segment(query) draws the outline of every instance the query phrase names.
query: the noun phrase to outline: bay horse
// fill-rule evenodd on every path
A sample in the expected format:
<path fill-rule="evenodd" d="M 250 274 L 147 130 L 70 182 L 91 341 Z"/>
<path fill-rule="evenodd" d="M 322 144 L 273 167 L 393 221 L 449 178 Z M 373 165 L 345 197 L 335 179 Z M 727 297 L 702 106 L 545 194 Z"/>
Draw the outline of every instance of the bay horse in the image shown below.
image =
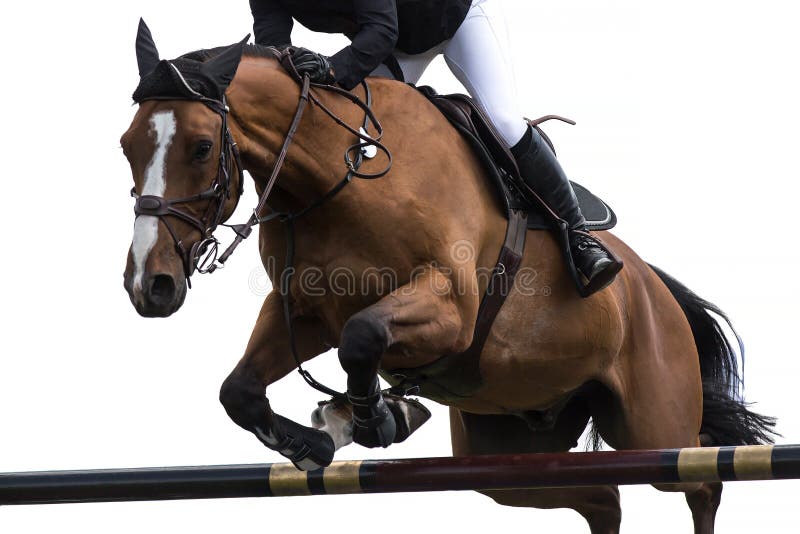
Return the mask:
<path fill-rule="evenodd" d="M 171 61 L 160 60 L 149 32 L 142 22 L 136 47 L 142 81 L 133 98 L 141 105 L 120 141 L 132 170 L 138 214 L 124 278 L 131 301 L 142 316 L 168 316 L 182 306 L 194 268 L 212 270 L 196 259 L 216 246 L 212 230 L 231 216 L 243 191 L 243 169 L 250 173 L 260 196 L 272 186 L 268 199 L 250 219 L 259 229 L 260 255 L 276 289 L 266 297 L 243 356 L 221 387 L 220 400 L 234 422 L 306 470 L 326 464 L 335 449 L 353 441 L 348 405 L 335 402 L 315 410 L 311 429 L 272 412 L 265 389 L 311 358 L 337 347 L 347 376 L 390 370 L 421 368 L 469 348 L 483 294 L 507 228 L 483 167 L 466 141 L 431 103 L 414 88 L 395 81 L 373 78 L 352 93 L 305 85 L 284 68 L 275 50 L 244 44 L 195 52 Z M 741 397 L 737 353 L 710 312 L 728 320 L 721 311 L 642 259 L 611 232 L 599 234 L 626 266 L 612 285 L 586 299 L 578 296 L 551 231 L 529 231 L 522 264 L 529 276 L 517 281 L 496 318 L 479 358 L 481 384 L 470 395 L 428 395 L 448 406 L 454 455 L 567 451 L 574 447 L 591 419 L 603 441 L 616 449 L 672 448 L 769 442 L 774 420 L 748 411 Z M 574 509 L 586 519 L 593 533 L 618 533 L 621 517 L 618 488 L 607 486 L 540 490 L 499 490 L 483 492 L 499 503 L 514 506 Z M 712 533 L 722 483 L 658 485 L 660 490 L 685 492 L 697 533 Z M 417 404 L 395 397 L 393 412 L 409 433 L 425 418 Z M 356 167 L 349 155 L 364 142 L 386 150 Z M 369 137 L 359 129 L 367 114 L 383 123 L 382 136 Z M 234 226 L 238 241 L 247 236 L 249 225 Z M 287 280 L 281 266 L 291 264 L 295 275 Z M 389 273 L 390 283 L 374 283 L 378 279 Z M 303 217 L 286 217 L 311 207 Z"/>

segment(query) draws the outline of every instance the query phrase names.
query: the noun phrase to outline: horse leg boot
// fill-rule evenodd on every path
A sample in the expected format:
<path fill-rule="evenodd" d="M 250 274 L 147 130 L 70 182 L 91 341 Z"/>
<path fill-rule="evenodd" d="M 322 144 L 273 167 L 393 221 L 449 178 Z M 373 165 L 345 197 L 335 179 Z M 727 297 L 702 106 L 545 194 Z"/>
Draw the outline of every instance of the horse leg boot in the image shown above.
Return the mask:
<path fill-rule="evenodd" d="M 569 247 L 575 265 L 578 271 L 587 281 L 587 287 L 592 288 L 592 292 L 600 290 L 610 284 L 622 267 L 622 262 L 613 257 L 586 229 L 586 222 L 581 212 L 577 198 L 571 184 L 553 152 L 536 129 L 529 127 L 525 135 L 511 150 L 517 162 L 521 175 L 525 182 L 550 208 L 557 216 L 566 221 L 569 227 Z"/>
<path fill-rule="evenodd" d="M 450 293 L 440 288 L 453 286 L 449 278 L 431 266 L 425 273 L 374 304 L 352 316 L 342 330 L 339 352 L 340 363 L 347 374 L 348 396 L 353 408 L 353 441 L 367 447 L 386 447 L 395 442 L 402 441 L 418 424 L 398 410 L 387 404 L 380 389 L 377 373 L 382 364 L 390 368 L 412 368 L 431 363 L 445 353 L 463 351 L 468 347 L 472 331 L 462 332 L 462 313 Z"/>
<path fill-rule="evenodd" d="M 231 419 L 242 428 L 253 433 L 261 443 L 292 461 L 298 469 L 311 470 L 329 465 L 333 458 L 335 447 L 332 437 L 327 433 L 301 425 L 273 412 L 266 396 L 266 388 L 297 367 L 288 344 L 288 336 L 283 316 L 281 295 L 274 291 L 266 298 L 244 355 L 236 367 L 226 379 L 220 390 L 220 400 Z M 307 360 L 325 351 L 324 330 L 317 319 L 306 317 L 297 317 L 294 324 L 297 337 L 297 349 L 301 359 Z"/>
<path fill-rule="evenodd" d="M 339 351 L 341 363 L 348 375 L 347 384 L 347 396 L 353 410 L 353 441 L 367 447 L 387 447 L 394 442 L 396 431 L 396 421 L 383 398 L 377 373 L 382 354 L 389 347 L 389 334 L 384 324 L 371 313 L 360 312 L 347 321 L 342 333 L 342 341 Z"/>

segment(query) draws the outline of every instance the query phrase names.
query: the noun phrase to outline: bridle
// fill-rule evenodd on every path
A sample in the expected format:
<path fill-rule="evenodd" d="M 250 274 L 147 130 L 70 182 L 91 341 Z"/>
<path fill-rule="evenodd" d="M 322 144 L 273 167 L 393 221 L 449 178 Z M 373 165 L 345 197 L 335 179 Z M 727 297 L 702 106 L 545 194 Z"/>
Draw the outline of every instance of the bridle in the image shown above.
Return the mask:
<path fill-rule="evenodd" d="M 243 170 L 238 146 L 233 140 L 227 124 L 227 115 L 229 110 L 224 95 L 221 101 L 205 98 L 199 100 L 221 117 L 220 152 L 216 176 L 209 187 L 201 193 L 183 198 L 169 199 L 154 195 L 139 195 L 133 187 L 130 194 L 136 199 L 134 207 L 135 215 L 155 216 L 164 224 L 174 241 L 176 250 L 181 258 L 187 285 L 191 287 L 190 277 L 195 270 L 203 274 L 211 271 L 211 267 L 215 264 L 219 242 L 213 234 L 217 227 L 222 223 L 226 201 L 231 198 L 232 188 L 232 176 L 234 169 L 238 176 L 236 206 L 243 192 L 244 184 Z M 169 220 L 169 216 L 177 218 L 191 225 L 202 237 L 189 248 L 185 246 L 183 238 L 179 237 Z M 208 205 L 202 217 L 198 218 L 177 206 L 200 201 L 208 201 Z"/>
<path fill-rule="evenodd" d="M 293 327 L 290 289 L 294 271 L 295 235 L 294 222 L 333 198 L 355 178 L 371 180 L 385 176 L 392 167 L 392 154 L 381 142 L 384 129 L 371 110 L 372 100 L 368 84 L 364 80 L 365 102 L 352 93 L 333 85 L 312 83 L 307 75 L 301 76 L 293 64 L 289 49 L 281 51 L 273 49 L 276 58 L 301 87 L 298 105 L 265 187 L 251 215 L 244 224 L 230 225 L 222 223 L 225 201 L 230 198 L 232 167 L 236 167 L 239 177 L 237 203 L 243 193 L 243 171 L 238 146 L 233 140 L 227 124 L 229 109 L 223 96 L 221 101 L 206 97 L 191 89 L 176 68 L 172 65 L 189 91 L 196 96 L 190 99 L 202 102 L 222 117 L 220 158 L 217 175 L 208 190 L 190 197 L 171 199 L 148 195 L 137 196 L 134 190 L 130 192 L 136 198 L 135 215 L 150 215 L 158 217 L 168 229 L 183 260 L 187 283 L 195 270 L 202 274 L 211 273 L 222 268 L 241 242 L 248 238 L 254 226 L 274 220 L 282 222 L 286 230 L 287 242 L 286 260 L 279 284 L 285 320 L 290 340 L 290 348 L 300 374 L 310 386 L 337 399 L 347 399 L 346 395 L 319 383 L 302 367 Z M 309 102 L 313 103 L 338 125 L 357 137 L 357 141 L 345 150 L 344 161 L 347 168 L 345 176 L 326 193 L 299 211 L 292 213 L 275 211 L 268 204 L 268 198 L 275 185 L 305 110 Z M 361 130 L 354 129 L 322 103 L 313 92 L 311 88 L 318 88 L 340 95 L 361 109 L 365 115 Z M 166 219 L 170 215 L 193 225 L 201 233 L 201 239 L 188 251 Z M 360 173 L 365 150 L 372 146 L 386 155 L 387 165 L 376 173 Z M 230 227 L 237 236 L 221 255 L 217 256 L 219 242 L 212 233 L 221 225 Z M 199 219 L 174 206 L 202 200 L 211 200 L 203 218 Z M 371 137 L 367 132 L 371 124 L 377 134 Z M 147 99 L 156 100 L 176 99 L 154 97 Z M 262 215 L 267 207 L 271 213 Z"/>

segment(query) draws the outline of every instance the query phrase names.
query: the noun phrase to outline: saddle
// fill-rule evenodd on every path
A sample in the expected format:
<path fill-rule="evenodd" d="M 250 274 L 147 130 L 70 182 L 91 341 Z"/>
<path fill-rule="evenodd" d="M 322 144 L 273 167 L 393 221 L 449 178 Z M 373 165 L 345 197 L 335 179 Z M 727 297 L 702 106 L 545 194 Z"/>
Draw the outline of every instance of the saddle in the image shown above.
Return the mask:
<path fill-rule="evenodd" d="M 555 222 L 550 213 L 539 204 L 530 202 L 522 192 L 521 178 L 514 158 L 484 113 L 470 97 L 463 94 L 439 95 L 429 86 L 421 86 L 416 88 L 433 103 L 470 144 L 484 166 L 507 216 L 513 210 L 527 213 L 527 228 L 533 230 L 554 229 Z M 571 182 L 589 230 L 609 230 L 617 224 L 617 218 L 610 206 L 583 186 L 575 182 Z M 572 122 L 552 115 L 531 122 L 554 151 L 554 147 L 548 136 L 537 125 L 546 120 L 555 119 Z"/>

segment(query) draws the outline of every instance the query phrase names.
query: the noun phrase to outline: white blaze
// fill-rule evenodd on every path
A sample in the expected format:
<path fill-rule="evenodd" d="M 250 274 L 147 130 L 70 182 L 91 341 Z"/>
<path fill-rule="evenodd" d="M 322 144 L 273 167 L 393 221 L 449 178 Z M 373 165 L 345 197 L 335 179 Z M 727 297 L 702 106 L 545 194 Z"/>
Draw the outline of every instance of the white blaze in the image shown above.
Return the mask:
<path fill-rule="evenodd" d="M 166 157 L 176 131 L 176 123 L 173 111 L 169 110 L 154 113 L 150 119 L 150 126 L 155 135 L 155 150 L 145 172 L 142 194 L 146 195 L 163 196 L 166 188 Z M 148 255 L 157 241 L 158 237 L 158 217 L 142 215 L 135 219 L 133 239 L 131 249 L 134 265 L 133 290 L 137 293 L 141 292 L 143 274 Z"/>

